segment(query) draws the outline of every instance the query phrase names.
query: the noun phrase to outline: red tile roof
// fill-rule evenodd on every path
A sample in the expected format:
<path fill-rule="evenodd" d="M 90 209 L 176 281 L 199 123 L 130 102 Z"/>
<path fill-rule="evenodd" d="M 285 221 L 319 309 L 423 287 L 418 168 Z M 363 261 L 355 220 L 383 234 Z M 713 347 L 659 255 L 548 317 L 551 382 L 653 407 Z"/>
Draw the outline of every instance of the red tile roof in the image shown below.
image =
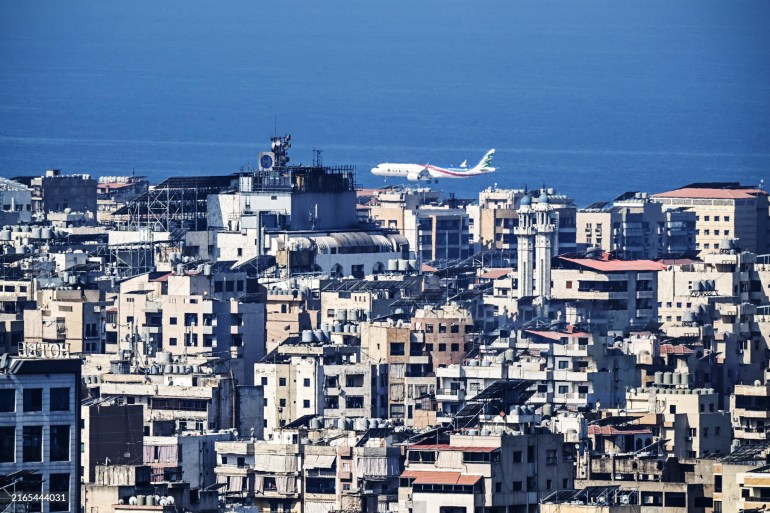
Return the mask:
<path fill-rule="evenodd" d="M 706 199 L 749 199 L 763 195 L 768 195 L 767 191 L 760 189 L 732 189 L 710 188 L 685 188 L 654 194 L 653 197 L 668 198 L 683 198 Z"/>
<path fill-rule="evenodd" d="M 662 355 L 666 354 L 683 355 L 689 355 L 694 353 L 695 351 L 683 345 L 662 344 L 660 347 L 660 354 Z"/>
<path fill-rule="evenodd" d="M 433 273 L 438 271 L 438 269 L 434 267 L 427 264 L 422 264 L 421 269 L 422 273 L 423 272 Z"/>
<path fill-rule="evenodd" d="M 601 272 L 619 272 L 630 271 L 647 272 L 664 270 L 668 267 L 661 263 L 650 260 L 600 260 L 588 258 L 577 258 L 557 257 L 563 260 Z"/>
<path fill-rule="evenodd" d="M 455 446 L 447 444 L 417 444 L 409 446 L 409 450 L 422 450 L 420 449 L 429 450 L 455 451 L 470 452 L 492 452 L 500 448 L 498 447 L 490 447 L 468 446 Z"/>
<path fill-rule="evenodd" d="M 402 478 L 415 478 L 414 484 L 437 484 L 460 485 L 475 485 L 483 477 L 479 475 L 465 475 L 458 472 L 440 471 L 425 471 L 405 470 L 401 475 Z"/>
<path fill-rule="evenodd" d="M 650 434 L 652 433 L 649 428 L 637 427 L 627 427 L 605 426 L 591 425 L 593 426 L 588 426 L 588 431 L 589 435 L 603 435 L 607 436 L 620 435 L 639 435 Z"/>
<path fill-rule="evenodd" d="M 488 279 L 497 279 L 505 276 L 514 270 L 510 268 L 501 268 L 499 269 L 492 269 L 480 275 L 479 278 Z"/>

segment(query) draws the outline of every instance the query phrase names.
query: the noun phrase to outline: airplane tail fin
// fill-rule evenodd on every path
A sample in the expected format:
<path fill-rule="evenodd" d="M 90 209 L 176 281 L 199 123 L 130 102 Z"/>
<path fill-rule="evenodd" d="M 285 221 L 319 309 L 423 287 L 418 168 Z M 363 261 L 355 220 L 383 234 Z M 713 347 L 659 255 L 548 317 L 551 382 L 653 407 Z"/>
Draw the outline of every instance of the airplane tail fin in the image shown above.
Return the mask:
<path fill-rule="evenodd" d="M 489 172 L 495 170 L 495 168 L 491 166 L 493 157 L 496 149 L 490 149 L 484 156 L 480 161 L 473 169 L 473 171 L 485 171 Z"/>

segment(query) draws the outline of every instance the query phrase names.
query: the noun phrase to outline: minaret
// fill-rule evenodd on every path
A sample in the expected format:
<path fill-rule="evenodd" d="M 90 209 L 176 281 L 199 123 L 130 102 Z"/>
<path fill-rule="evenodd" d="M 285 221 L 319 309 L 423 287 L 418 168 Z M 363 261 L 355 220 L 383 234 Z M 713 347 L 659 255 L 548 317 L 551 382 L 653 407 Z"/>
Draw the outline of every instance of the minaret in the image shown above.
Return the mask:
<path fill-rule="evenodd" d="M 553 207 L 549 204 L 547 194 L 544 189 L 534 207 L 536 221 L 535 250 L 535 270 L 536 272 L 535 287 L 537 294 L 540 298 L 550 298 L 551 290 L 551 265 L 552 249 L 554 246 L 554 239 L 556 232 L 556 228 L 552 218 Z"/>
<path fill-rule="evenodd" d="M 534 260 L 535 214 L 531 207 L 532 199 L 528 194 L 522 198 L 518 212 L 518 225 L 514 231 L 518 239 L 518 256 L 517 260 L 518 272 L 518 297 L 532 296 L 534 283 L 533 270 Z"/>

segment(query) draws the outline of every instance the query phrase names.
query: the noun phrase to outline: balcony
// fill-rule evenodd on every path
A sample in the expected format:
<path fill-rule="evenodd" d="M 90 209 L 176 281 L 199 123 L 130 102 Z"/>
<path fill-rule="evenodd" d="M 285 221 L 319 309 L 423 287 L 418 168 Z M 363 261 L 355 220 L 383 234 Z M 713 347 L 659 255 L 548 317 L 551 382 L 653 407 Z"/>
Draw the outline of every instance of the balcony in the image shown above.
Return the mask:
<path fill-rule="evenodd" d="M 738 418 L 747 418 L 770 419 L 770 411 L 766 410 L 761 410 L 747 409 L 736 407 L 734 414 Z"/>
<path fill-rule="evenodd" d="M 458 389 L 438 389 L 436 392 L 436 401 L 454 402 L 458 402 L 464 400 L 465 394 L 464 390 Z"/>

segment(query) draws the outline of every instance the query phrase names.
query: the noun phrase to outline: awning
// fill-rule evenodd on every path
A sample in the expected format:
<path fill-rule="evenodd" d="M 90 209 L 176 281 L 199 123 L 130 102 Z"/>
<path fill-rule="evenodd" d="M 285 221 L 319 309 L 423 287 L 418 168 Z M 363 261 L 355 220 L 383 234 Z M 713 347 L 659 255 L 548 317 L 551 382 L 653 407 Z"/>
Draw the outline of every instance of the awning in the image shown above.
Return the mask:
<path fill-rule="evenodd" d="M 408 470 L 401 474 L 401 478 L 415 478 L 412 484 L 427 484 L 458 485 L 475 485 L 483 477 L 479 475 L 465 475 L 458 472 L 421 471 L 412 471 Z"/>
<path fill-rule="evenodd" d="M 305 455 L 304 468 L 307 469 L 331 469 L 334 464 L 336 459 L 336 455 L 314 455 Z"/>

